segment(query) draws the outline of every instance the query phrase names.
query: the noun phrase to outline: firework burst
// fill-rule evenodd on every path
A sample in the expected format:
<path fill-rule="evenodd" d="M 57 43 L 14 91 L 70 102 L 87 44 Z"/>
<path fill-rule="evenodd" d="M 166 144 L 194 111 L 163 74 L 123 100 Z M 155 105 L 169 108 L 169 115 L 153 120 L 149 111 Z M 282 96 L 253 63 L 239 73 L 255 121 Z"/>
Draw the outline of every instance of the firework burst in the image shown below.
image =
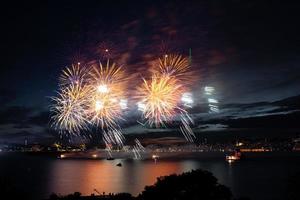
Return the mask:
<path fill-rule="evenodd" d="M 89 111 L 91 115 L 91 120 L 98 125 L 100 125 L 102 129 L 106 128 L 110 129 L 114 129 L 119 126 L 117 120 L 123 119 L 122 116 L 123 109 L 126 108 L 126 98 L 125 100 L 126 92 L 125 94 L 126 86 L 126 78 L 124 70 L 119 66 L 114 63 L 110 64 L 108 60 L 105 66 L 101 63 L 93 65 L 89 75 L 89 81 L 91 89 L 93 94 L 91 100 L 90 107 Z"/>
<path fill-rule="evenodd" d="M 179 115 L 181 123 L 180 130 L 188 141 L 192 141 L 195 136 L 190 126 L 193 122 L 187 111 L 184 109 L 184 105 L 189 105 L 186 100 L 192 101 L 191 97 L 187 95 L 187 89 L 193 78 L 191 75 L 189 62 L 187 58 L 180 55 L 166 55 L 162 58 L 160 58 L 154 62 L 154 65 L 151 70 L 152 72 L 152 78 L 148 81 L 144 79 L 142 85 L 138 87 L 137 92 L 138 106 L 147 122 L 150 126 L 154 125 L 159 127 L 166 124 L 164 123 L 174 121 Z"/>
<path fill-rule="evenodd" d="M 60 86 L 62 86 L 62 87 L 74 84 L 85 84 L 88 73 L 89 68 L 86 67 L 81 65 L 80 63 L 76 63 L 78 64 L 74 64 L 70 67 L 68 67 L 64 70 L 63 70 L 61 75 L 59 79 Z"/>
<path fill-rule="evenodd" d="M 153 123 L 156 127 L 162 126 L 166 121 L 171 121 L 177 111 L 179 102 L 182 88 L 181 84 L 177 84 L 177 80 L 169 76 L 164 76 L 166 75 L 160 76 L 154 75 L 150 81 L 143 80 L 143 84 L 138 89 L 138 99 L 140 99 L 139 104 L 142 105 L 141 109 L 143 112 L 143 116 L 148 122 L 152 127 Z"/>
<path fill-rule="evenodd" d="M 114 63 L 107 61 L 105 66 L 101 63 L 93 64 L 89 67 L 82 67 L 78 64 L 64 70 L 60 78 L 60 90 L 57 97 L 51 98 L 54 102 L 51 110 L 53 114 L 52 119 L 54 127 L 64 133 L 77 134 L 82 130 L 87 130 L 90 125 L 95 125 L 101 127 L 103 138 L 105 144 L 115 144 L 122 145 L 124 138 L 118 123 L 122 118 L 123 110 L 127 108 L 126 92 L 126 78 L 124 70 L 119 66 Z"/>
<path fill-rule="evenodd" d="M 157 59 L 153 64 L 151 70 L 153 74 L 163 74 L 169 76 L 175 77 L 178 81 L 184 81 L 184 85 L 186 85 L 192 81 L 194 80 L 194 78 L 191 70 L 190 69 L 191 67 L 190 62 L 188 58 L 181 55 L 173 54 L 166 54 L 162 57 Z"/>
<path fill-rule="evenodd" d="M 61 89 L 57 97 L 53 97 L 52 99 L 54 102 L 50 109 L 53 114 L 51 118 L 52 120 L 52 125 L 56 129 L 63 133 L 67 132 L 73 134 L 78 134 L 82 130 L 87 130 L 89 121 L 86 114 L 87 105 L 88 101 L 89 89 L 80 82 L 69 85 Z"/>

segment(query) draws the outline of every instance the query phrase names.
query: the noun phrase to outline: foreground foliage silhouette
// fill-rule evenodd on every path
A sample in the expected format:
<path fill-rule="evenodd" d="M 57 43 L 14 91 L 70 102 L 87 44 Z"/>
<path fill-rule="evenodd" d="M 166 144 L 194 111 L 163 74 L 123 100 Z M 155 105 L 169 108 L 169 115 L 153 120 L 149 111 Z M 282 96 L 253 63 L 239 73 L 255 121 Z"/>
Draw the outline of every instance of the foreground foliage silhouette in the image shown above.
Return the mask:
<path fill-rule="evenodd" d="M 73 195 L 61 196 L 53 195 L 49 198 L 52 200 L 56 200 L 60 199 L 69 200 L 92 199 L 96 199 L 101 200 L 101 199 L 114 200 L 128 200 L 132 199 L 143 200 L 153 200 L 157 199 L 172 200 L 201 200 L 199 199 L 208 200 L 232 200 L 232 194 L 229 188 L 223 185 L 219 184 L 216 178 L 209 172 L 198 169 L 200 170 L 195 170 L 178 175 L 175 174 L 158 178 L 155 184 L 151 186 L 146 186 L 142 193 L 135 197 L 131 196 L 130 194 L 124 193 L 117 194 L 96 196 L 92 195 L 87 197 L 83 197 L 80 193 L 74 193 Z"/>
<path fill-rule="evenodd" d="M 299 200 L 300 198 L 300 189 L 299 191 L 300 185 L 300 173 L 298 172 L 297 174 L 293 174 L 293 175 L 289 177 L 287 187 L 287 198 L 285 199 L 290 200 Z"/>
<path fill-rule="evenodd" d="M 209 200 L 229 200 L 232 198 L 232 194 L 229 188 L 223 185 L 219 184 L 216 178 L 210 172 L 201 170 L 199 169 L 184 173 L 180 175 L 175 175 L 175 174 L 163 177 L 158 178 L 156 183 L 151 186 L 146 186 L 144 190 L 138 197 L 138 199 L 149 200 L 157 199 L 174 200 L 185 200 L 183 199 L 196 200 L 202 199 Z"/>

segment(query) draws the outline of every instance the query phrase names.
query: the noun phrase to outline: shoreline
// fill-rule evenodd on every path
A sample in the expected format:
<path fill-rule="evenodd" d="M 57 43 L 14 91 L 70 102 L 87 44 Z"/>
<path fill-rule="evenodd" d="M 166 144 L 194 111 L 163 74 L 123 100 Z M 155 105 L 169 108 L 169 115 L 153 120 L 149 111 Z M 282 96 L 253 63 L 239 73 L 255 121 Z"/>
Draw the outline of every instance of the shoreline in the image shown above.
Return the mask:
<path fill-rule="evenodd" d="M 225 156 L 233 152 L 141 152 L 141 159 L 135 159 L 133 152 L 114 152 L 114 150 L 111 154 L 114 159 L 121 159 L 144 160 L 153 160 L 152 156 L 157 155 L 159 160 L 185 159 L 202 159 L 200 158 L 207 159 L 225 159 Z M 105 160 L 109 157 L 106 151 L 100 150 L 95 151 L 77 152 L 0 152 L 4 155 L 14 154 L 34 156 L 42 157 L 46 157 L 64 160 L 66 159 L 75 160 Z M 246 160 L 253 158 L 265 158 L 284 157 L 289 156 L 293 157 L 296 156 L 300 156 L 300 151 L 272 151 L 268 152 L 244 152 L 242 153 Z"/>

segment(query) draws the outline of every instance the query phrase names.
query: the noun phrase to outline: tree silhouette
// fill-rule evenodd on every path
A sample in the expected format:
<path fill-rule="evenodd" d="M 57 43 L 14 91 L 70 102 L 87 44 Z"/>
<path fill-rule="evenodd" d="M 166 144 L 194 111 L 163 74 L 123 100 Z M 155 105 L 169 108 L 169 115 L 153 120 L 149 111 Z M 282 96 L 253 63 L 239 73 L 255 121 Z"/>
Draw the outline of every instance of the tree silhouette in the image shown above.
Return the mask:
<path fill-rule="evenodd" d="M 290 177 L 289 178 L 287 186 L 287 194 L 286 199 L 289 200 L 299 200 L 300 198 L 300 173 L 297 173 Z"/>
<path fill-rule="evenodd" d="M 210 172 L 201 170 L 199 169 L 184 173 L 180 175 L 175 175 L 175 174 L 158 178 L 156 183 L 152 186 L 146 186 L 144 190 L 138 197 L 138 199 L 143 200 L 152 200 L 156 199 L 173 200 L 187 200 L 185 199 L 193 200 L 197 200 L 201 199 L 208 200 L 229 200 L 233 197 L 230 189 L 223 185 L 219 184 L 216 178 Z"/>

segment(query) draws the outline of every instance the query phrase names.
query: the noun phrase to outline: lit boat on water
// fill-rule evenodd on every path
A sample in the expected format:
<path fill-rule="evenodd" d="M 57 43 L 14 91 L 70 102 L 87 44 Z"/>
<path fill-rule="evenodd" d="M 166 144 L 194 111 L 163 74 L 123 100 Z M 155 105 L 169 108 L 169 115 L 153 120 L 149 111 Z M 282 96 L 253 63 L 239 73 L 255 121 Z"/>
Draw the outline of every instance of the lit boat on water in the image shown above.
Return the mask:
<path fill-rule="evenodd" d="M 57 157 L 61 159 L 62 159 L 66 157 L 64 154 L 62 154 Z"/>
<path fill-rule="evenodd" d="M 231 155 L 226 155 L 226 162 L 227 160 L 230 164 L 231 163 L 235 161 L 240 160 L 242 157 L 242 155 L 240 151 L 239 150 L 235 150 L 233 154 Z"/>
<path fill-rule="evenodd" d="M 155 162 L 156 163 L 159 157 L 158 155 L 154 154 L 153 153 L 152 158 Z"/>

